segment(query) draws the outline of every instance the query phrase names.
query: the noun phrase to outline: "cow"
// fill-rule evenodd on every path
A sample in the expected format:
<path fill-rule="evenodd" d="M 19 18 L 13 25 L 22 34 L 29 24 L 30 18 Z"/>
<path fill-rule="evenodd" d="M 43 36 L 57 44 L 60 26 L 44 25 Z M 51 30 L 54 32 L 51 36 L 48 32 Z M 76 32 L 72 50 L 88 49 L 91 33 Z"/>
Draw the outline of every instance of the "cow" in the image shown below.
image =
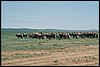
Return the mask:
<path fill-rule="evenodd" d="M 68 34 L 74 38 L 78 39 L 78 35 L 77 32 L 73 32 Z"/>
<path fill-rule="evenodd" d="M 16 35 L 18 39 L 21 38 L 22 40 L 23 36 L 23 35 L 19 33 L 16 34 Z"/>
<path fill-rule="evenodd" d="M 70 37 L 69 33 L 66 33 L 68 39 L 70 39 Z"/>
<path fill-rule="evenodd" d="M 42 32 L 41 32 L 37 34 L 37 38 L 42 39 L 44 39 L 44 36 Z"/>
<path fill-rule="evenodd" d="M 66 39 L 67 37 L 67 35 L 63 32 L 62 31 L 59 35 L 60 38 L 58 39 Z"/>
<path fill-rule="evenodd" d="M 23 38 L 28 38 L 27 34 L 23 33 Z"/>

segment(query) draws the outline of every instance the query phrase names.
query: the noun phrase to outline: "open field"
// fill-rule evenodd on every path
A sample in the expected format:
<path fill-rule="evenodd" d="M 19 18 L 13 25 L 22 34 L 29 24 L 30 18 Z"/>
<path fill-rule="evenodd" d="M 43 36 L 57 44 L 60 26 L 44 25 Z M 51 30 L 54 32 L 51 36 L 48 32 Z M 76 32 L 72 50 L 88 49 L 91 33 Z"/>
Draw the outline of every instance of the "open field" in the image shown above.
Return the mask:
<path fill-rule="evenodd" d="M 86 38 L 80 39 L 82 38 L 76 39 L 73 38 L 69 39 L 63 39 L 59 40 L 53 39 L 51 40 L 47 39 L 41 40 L 43 39 L 38 40 L 40 39 L 28 39 L 30 38 L 24 39 L 17 39 L 16 35 L 15 37 L 16 32 L 1 32 L 1 65 L 4 66 L 61 66 L 59 65 L 64 66 L 99 66 L 99 38 L 84 39 Z"/>

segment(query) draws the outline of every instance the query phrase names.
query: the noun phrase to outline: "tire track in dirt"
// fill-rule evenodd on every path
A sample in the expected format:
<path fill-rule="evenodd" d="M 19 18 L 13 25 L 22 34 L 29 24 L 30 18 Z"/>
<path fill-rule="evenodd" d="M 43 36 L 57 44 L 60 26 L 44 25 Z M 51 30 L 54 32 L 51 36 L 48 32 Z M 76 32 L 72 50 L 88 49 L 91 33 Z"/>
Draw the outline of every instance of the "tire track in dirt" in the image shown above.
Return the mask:
<path fill-rule="evenodd" d="M 41 50 L 43 51 L 28 51 L 26 52 L 22 51 L 21 53 L 25 53 L 30 52 L 27 54 L 31 54 L 35 52 L 38 53 L 46 52 L 51 53 L 50 55 L 46 55 L 34 57 L 20 58 L 16 59 L 15 57 L 15 59 L 2 61 L 2 66 L 33 66 L 31 65 L 35 66 L 33 65 L 38 66 L 40 65 L 41 67 L 41 65 L 46 66 L 44 65 L 49 66 L 51 66 L 56 65 L 54 66 L 59 65 L 77 65 L 75 66 L 80 65 L 87 65 L 96 64 L 97 60 L 98 62 L 99 54 L 99 50 L 96 45 L 96 47 L 91 46 L 91 48 L 89 45 L 89 47 L 86 48 L 85 46 L 84 49 L 88 49 L 88 50 L 88 51 L 84 51 L 76 52 L 67 53 L 65 50 L 69 50 L 71 49 L 67 49 L 65 48 L 62 52 L 62 48 L 61 50 L 60 48 L 61 51 L 59 52 L 60 51 L 56 52 L 58 51 L 53 52 L 47 51 L 43 50 L 45 51 Z M 93 62 L 91 59 L 91 62 L 83 62 L 81 64 L 79 60 L 77 63 L 71 61 L 73 60 L 69 61 L 68 60 L 68 59 L 72 58 L 71 59 L 77 58 L 77 59 L 81 58 L 80 59 L 84 57 L 88 57 L 89 56 L 96 58 Z M 89 50 L 89 49 L 92 48 L 98 49 L 96 50 Z M 18 51 L 15 52 L 12 52 L 12 54 L 14 54 Z M 53 61 L 58 60 L 55 62 Z M 20 51 L 17 52 L 19 52 L 20 54 Z M 3 53 L 4 54 L 7 52 Z M 83 60 L 85 61 L 84 58 Z M 77 49 L 79 49 L 78 47 Z M 66 60 L 67 57 L 67 61 Z M 69 64 L 70 63 L 72 64 Z"/>
<path fill-rule="evenodd" d="M 83 55 L 83 52 L 71 53 L 71 54 L 64 54 L 62 53 L 60 54 L 60 52 L 56 53 L 56 55 L 53 54 L 49 56 L 38 57 L 38 58 L 25 58 L 25 59 L 23 58 L 23 60 L 22 61 L 20 59 L 18 60 L 18 59 L 15 59 L 9 62 L 4 63 L 4 66 L 6 64 L 6 65 L 12 65 L 7 63 L 13 63 L 13 65 L 28 65 L 33 63 L 35 63 L 35 64 L 37 63 L 37 64 L 40 64 L 40 63 L 45 63 L 49 61 L 50 62 L 54 61 L 54 60 L 62 60 L 62 59 L 71 58 L 73 57 L 73 58 L 77 58 L 77 57 L 91 56 L 92 55 L 92 56 L 95 56 L 95 55 L 93 55 L 94 51 L 90 53 L 90 51 L 84 53 L 84 55 Z M 50 61 L 50 60 L 52 60 Z M 90 53 L 90 54 L 89 53 Z M 91 54 L 92 53 L 92 54 Z M 3 63 L 2 63 L 3 64 Z"/>

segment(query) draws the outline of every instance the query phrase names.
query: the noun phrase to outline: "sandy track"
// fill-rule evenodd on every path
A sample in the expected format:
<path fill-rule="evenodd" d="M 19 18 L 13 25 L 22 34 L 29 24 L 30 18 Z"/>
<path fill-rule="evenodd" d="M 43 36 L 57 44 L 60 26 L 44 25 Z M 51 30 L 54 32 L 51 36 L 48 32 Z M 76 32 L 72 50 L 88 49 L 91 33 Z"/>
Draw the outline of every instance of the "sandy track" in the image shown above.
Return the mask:
<path fill-rule="evenodd" d="M 15 58 L 4 60 L 2 60 L 1 65 L 4 66 L 59 66 L 57 65 L 61 66 L 59 65 L 64 66 L 95 66 L 93 65 L 98 66 L 99 64 L 99 46 L 97 45 L 92 46 L 94 45 L 90 46 L 80 46 L 68 48 L 59 49 L 47 50 L 40 50 L 42 51 L 33 50 L 19 51 L 5 52 L 0 53 L 7 56 L 14 55 L 16 55 L 16 52 L 19 56 L 20 54 L 23 55 L 32 55 L 27 57 L 21 58 Z"/>

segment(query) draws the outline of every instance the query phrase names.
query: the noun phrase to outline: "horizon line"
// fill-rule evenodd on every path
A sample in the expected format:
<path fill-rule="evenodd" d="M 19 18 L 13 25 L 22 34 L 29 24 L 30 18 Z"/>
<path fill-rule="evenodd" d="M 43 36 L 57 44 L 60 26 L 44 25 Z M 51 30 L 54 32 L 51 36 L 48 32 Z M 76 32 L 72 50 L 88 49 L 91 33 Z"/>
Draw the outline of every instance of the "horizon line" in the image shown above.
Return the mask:
<path fill-rule="evenodd" d="M 55 28 L 19 28 L 7 27 L 3 27 L 1 28 L 12 29 L 51 29 L 64 30 L 100 30 L 98 29 L 67 29 Z"/>

